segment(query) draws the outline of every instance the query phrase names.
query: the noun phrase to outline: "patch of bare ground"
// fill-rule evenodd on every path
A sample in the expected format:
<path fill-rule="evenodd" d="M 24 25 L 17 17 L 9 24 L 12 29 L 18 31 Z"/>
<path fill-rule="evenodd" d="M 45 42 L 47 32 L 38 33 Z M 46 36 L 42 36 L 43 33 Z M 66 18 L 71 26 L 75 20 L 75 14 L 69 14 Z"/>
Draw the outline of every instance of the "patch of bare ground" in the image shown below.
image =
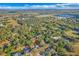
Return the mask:
<path fill-rule="evenodd" d="M 74 42 L 76 43 L 72 43 L 72 45 L 73 51 L 71 52 L 66 52 L 66 55 L 71 56 L 79 56 L 79 42 Z"/>

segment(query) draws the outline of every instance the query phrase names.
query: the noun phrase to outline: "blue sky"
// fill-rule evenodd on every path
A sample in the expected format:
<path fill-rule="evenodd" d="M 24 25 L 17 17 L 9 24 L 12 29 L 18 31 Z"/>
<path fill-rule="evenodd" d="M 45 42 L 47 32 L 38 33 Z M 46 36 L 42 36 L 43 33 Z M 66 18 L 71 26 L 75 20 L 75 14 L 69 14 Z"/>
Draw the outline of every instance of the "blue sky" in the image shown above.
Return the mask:
<path fill-rule="evenodd" d="M 79 9 L 79 3 L 0 3 L 0 9 Z"/>

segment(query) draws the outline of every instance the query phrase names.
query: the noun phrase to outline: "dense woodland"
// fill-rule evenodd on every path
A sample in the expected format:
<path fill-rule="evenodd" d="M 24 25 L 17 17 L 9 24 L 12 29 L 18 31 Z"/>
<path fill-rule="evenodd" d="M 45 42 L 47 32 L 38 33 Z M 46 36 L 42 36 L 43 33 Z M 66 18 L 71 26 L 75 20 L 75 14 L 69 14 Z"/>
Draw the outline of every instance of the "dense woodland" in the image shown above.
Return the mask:
<path fill-rule="evenodd" d="M 40 13 L 17 13 L 15 14 L 6 14 L 0 15 L 0 55 L 5 56 L 3 55 L 8 56 L 63 56 L 68 55 L 66 56 L 71 55 L 69 56 L 75 55 L 79 55 L 79 19 L 63 18 L 59 18 L 55 16 L 45 15 L 39 15 L 42 13 L 38 14 Z"/>

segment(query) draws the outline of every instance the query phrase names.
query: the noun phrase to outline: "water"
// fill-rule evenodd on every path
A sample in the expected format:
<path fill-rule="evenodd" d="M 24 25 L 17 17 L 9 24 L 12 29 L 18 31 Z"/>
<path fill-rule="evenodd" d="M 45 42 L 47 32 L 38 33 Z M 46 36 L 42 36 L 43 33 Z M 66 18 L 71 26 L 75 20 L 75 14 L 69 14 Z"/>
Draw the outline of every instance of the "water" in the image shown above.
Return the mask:
<path fill-rule="evenodd" d="M 79 14 L 58 14 L 56 15 L 55 16 L 66 18 L 79 18 Z"/>

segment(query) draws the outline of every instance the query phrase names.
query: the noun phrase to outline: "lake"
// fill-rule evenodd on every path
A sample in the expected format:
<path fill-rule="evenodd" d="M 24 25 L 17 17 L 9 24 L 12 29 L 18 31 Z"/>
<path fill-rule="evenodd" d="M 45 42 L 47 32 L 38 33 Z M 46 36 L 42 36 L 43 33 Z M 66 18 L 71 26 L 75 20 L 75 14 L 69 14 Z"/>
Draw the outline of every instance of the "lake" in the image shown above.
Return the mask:
<path fill-rule="evenodd" d="M 79 14 L 58 14 L 56 15 L 55 16 L 66 18 L 79 18 Z"/>

